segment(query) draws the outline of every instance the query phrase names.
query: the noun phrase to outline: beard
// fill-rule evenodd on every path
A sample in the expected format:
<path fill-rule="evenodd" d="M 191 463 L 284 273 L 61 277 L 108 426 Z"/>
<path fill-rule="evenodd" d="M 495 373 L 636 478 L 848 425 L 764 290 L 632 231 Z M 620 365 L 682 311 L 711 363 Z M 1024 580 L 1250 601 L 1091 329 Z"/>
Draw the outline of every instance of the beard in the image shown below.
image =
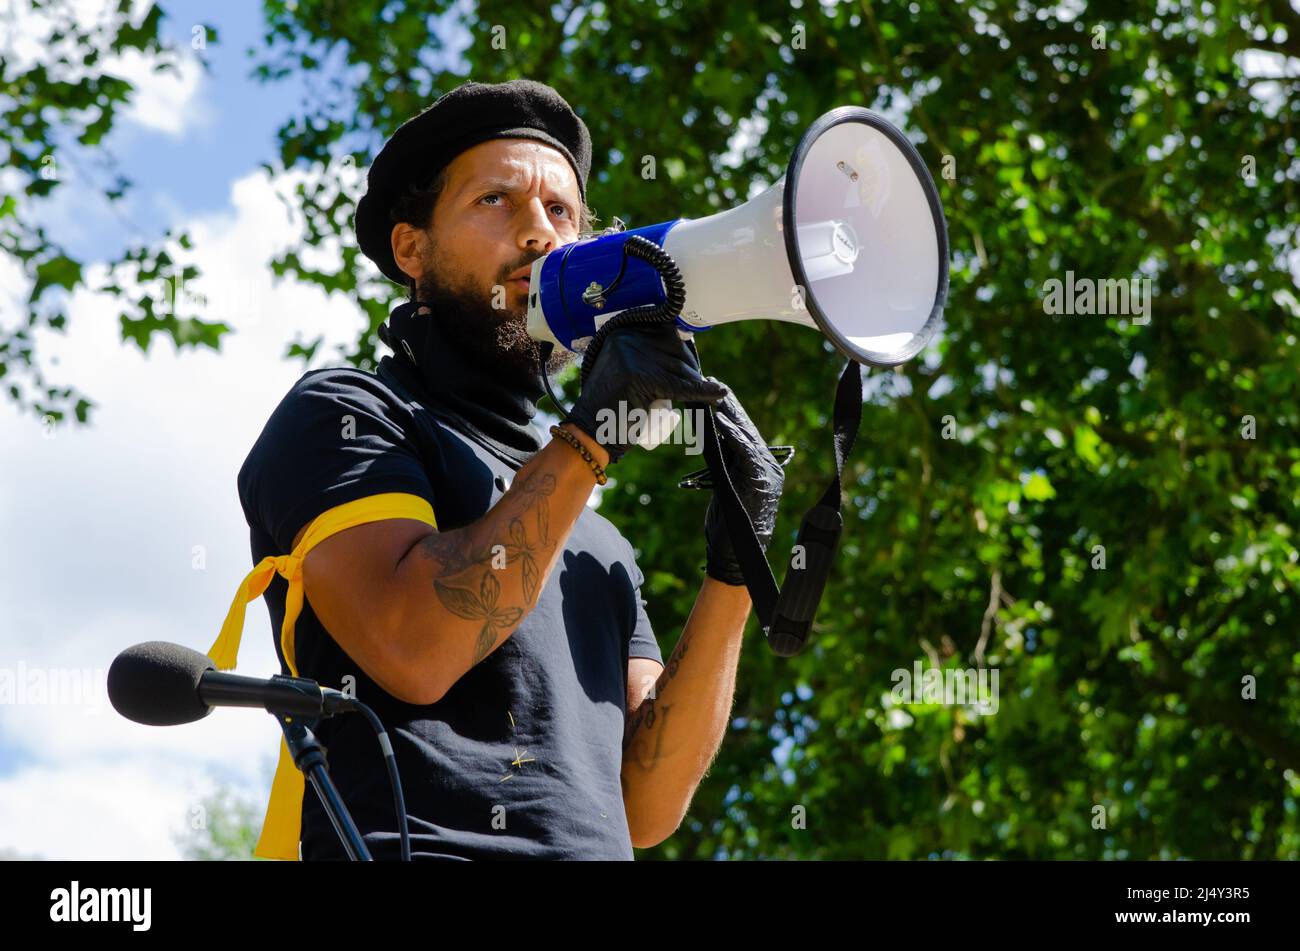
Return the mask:
<path fill-rule="evenodd" d="M 421 276 L 416 285 L 415 300 L 429 304 L 445 332 L 462 350 L 478 371 L 495 375 L 524 386 L 541 385 L 540 366 L 542 344 L 527 334 L 526 304 L 509 304 L 500 308 L 493 307 L 491 292 L 486 295 L 465 275 L 445 272 L 437 267 L 437 246 L 431 243 L 422 262 Z M 547 361 L 546 373 L 553 376 L 576 361 L 578 354 L 556 345 Z M 504 275 L 519 269 L 538 256 L 513 263 L 502 271 Z M 507 286 L 503 275 L 499 284 Z"/>

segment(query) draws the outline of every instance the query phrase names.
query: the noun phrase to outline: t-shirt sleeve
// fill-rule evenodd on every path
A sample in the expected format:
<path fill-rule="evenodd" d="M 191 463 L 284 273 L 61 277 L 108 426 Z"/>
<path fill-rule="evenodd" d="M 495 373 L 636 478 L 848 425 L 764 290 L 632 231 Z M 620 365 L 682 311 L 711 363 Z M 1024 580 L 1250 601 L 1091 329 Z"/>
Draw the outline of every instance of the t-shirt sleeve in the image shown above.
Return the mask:
<path fill-rule="evenodd" d="M 341 369 L 309 372 L 298 381 L 273 412 L 238 474 L 239 497 L 250 525 L 260 525 L 271 537 L 280 553 L 289 553 L 296 533 L 318 515 L 337 506 L 379 493 L 402 492 L 420 496 L 436 508 L 432 486 L 412 440 L 405 434 L 410 425 L 410 411 L 376 378 L 360 371 Z"/>
<path fill-rule="evenodd" d="M 629 643 L 629 658 L 637 657 L 648 658 L 664 663 L 660 647 L 651 625 L 646 609 L 646 602 L 642 596 L 642 587 L 645 581 L 644 576 L 636 562 L 633 552 L 629 551 L 629 559 L 632 569 L 631 577 L 634 585 L 635 617 L 633 628 Z"/>

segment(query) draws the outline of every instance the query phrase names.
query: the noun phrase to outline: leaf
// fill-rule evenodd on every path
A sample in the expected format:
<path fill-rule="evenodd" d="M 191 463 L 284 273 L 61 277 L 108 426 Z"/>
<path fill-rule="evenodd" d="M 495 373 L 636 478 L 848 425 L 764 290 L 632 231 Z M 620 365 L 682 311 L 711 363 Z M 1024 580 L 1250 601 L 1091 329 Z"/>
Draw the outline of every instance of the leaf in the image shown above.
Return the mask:
<path fill-rule="evenodd" d="M 1039 501 L 1054 498 L 1056 493 L 1049 479 L 1041 473 L 1033 473 L 1026 482 L 1023 491 L 1024 497 L 1030 500 Z"/>
<path fill-rule="evenodd" d="M 1081 459 L 1092 469 L 1096 469 L 1101 463 L 1101 456 L 1098 450 L 1102 440 L 1095 430 L 1085 425 L 1080 425 L 1075 428 L 1073 436 L 1075 453 Z"/>
<path fill-rule="evenodd" d="M 60 254 L 38 265 L 36 272 L 36 278 L 29 300 L 35 302 L 48 287 L 55 286 L 70 290 L 82 281 L 82 272 L 80 263 L 64 255 Z"/>

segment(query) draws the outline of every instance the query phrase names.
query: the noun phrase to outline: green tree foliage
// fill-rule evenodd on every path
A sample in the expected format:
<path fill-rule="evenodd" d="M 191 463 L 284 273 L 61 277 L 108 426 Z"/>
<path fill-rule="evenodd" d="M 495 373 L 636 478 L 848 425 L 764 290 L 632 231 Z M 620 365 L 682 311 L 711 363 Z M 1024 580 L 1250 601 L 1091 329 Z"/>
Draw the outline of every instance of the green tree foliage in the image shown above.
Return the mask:
<path fill-rule="evenodd" d="M 241 798 L 228 787 L 222 785 L 200 802 L 202 823 L 194 823 L 182 834 L 175 838 L 184 859 L 198 861 L 254 860 L 253 853 L 260 831 L 262 807 Z"/>
<path fill-rule="evenodd" d="M 42 202 L 77 178 L 85 195 L 98 189 L 115 207 L 133 186 L 105 142 L 134 93 L 133 84 L 115 74 L 111 58 L 133 52 L 148 57 L 156 71 L 176 71 L 176 50 L 160 40 L 161 8 L 154 4 L 133 19 L 131 0 L 122 0 L 96 21 L 86 22 L 84 12 L 66 0 L 32 0 L 9 7 L 0 40 L 0 156 L 6 169 L 0 184 L 0 254 L 18 264 L 27 283 L 25 308 L 9 314 L 9 293 L 0 298 L 0 383 L 7 397 L 25 410 L 57 423 L 69 413 L 85 424 L 94 405 L 88 395 L 45 379 L 37 352 L 37 330 L 69 333 L 67 299 L 76 288 L 89 286 L 87 271 L 91 263 L 102 263 L 104 279 L 93 287 L 120 300 L 121 336 L 147 351 L 155 333 L 168 334 L 178 347 L 203 345 L 216 349 L 227 325 L 184 316 L 185 297 L 166 291 L 198 276 L 197 268 L 179 263 L 176 255 L 191 248 L 187 234 L 165 234 L 151 242 L 140 242 L 105 263 L 79 261 L 39 223 Z M 16 54 L 12 35 L 21 14 L 23 29 L 40 31 L 41 58 L 27 63 Z M 216 32 L 207 27 L 206 42 L 216 41 Z"/>

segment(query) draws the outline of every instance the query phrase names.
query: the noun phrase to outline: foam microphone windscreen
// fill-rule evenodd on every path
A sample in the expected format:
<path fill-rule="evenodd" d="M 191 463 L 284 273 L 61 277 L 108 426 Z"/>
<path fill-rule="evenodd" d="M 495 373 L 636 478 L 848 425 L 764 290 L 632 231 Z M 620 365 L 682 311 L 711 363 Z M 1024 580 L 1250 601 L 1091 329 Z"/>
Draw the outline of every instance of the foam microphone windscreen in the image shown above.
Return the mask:
<path fill-rule="evenodd" d="M 216 668 L 210 658 L 192 649 L 166 642 L 154 641 L 136 645 L 120 653 L 110 667 L 107 678 L 109 699 L 115 709 L 126 718 L 142 724 L 156 726 L 176 725 L 196 721 L 208 715 L 212 708 L 200 701 L 198 687 L 204 672 Z"/>

